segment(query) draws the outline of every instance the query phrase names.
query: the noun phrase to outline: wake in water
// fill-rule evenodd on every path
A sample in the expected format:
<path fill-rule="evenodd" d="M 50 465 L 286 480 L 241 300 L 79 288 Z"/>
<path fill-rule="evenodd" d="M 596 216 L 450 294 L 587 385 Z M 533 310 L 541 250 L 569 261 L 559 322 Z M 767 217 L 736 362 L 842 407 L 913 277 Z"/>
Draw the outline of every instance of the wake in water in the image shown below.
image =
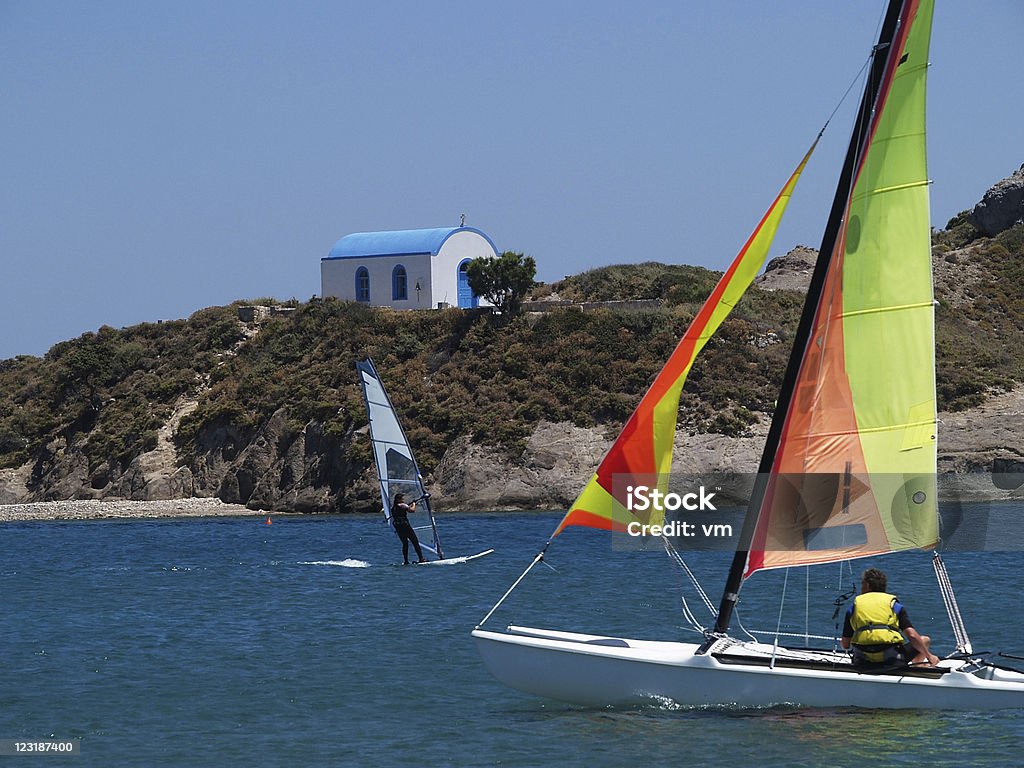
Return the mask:
<path fill-rule="evenodd" d="M 330 560 L 326 561 L 315 561 L 301 562 L 298 564 L 306 565 L 329 566 L 352 568 L 369 568 L 371 563 L 357 559 L 349 558 L 341 561 Z"/>

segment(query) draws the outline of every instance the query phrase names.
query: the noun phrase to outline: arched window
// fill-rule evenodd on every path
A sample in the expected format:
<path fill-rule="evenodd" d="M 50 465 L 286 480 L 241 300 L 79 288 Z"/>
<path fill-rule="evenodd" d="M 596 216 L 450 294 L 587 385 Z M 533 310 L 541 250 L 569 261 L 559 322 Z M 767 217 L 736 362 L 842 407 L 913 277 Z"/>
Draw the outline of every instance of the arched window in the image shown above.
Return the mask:
<path fill-rule="evenodd" d="M 405 267 L 401 265 L 397 265 L 393 270 L 392 275 L 392 299 L 396 301 L 403 301 L 408 299 L 407 274 Z"/>
<path fill-rule="evenodd" d="M 468 278 L 468 266 L 471 259 L 465 259 L 458 265 L 457 280 L 457 292 L 458 306 L 461 308 L 473 308 L 479 306 L 479 298 L 473 292 L 469 285 Z"/>
<path fill-rule="evenodd" d="M 368 270 L 364 267 L 360 267 L 356 270 L 355 277 L 355 290 L 356 300 L 362 302 L 370 302 L 370 283 Z"/>

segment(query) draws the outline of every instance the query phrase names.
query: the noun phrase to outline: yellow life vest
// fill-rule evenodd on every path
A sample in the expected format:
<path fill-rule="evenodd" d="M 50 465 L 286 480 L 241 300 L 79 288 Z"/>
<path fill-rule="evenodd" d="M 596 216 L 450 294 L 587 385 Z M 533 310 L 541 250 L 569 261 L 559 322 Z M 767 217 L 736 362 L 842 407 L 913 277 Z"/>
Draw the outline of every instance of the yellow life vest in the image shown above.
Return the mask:
<path fill-rule="evenodd" d="M 881 592 L 868 592 L 855 597 L 850 623 L 853 630 L 852 643 L 859 646 L 870 646 L 903 644 L 906 640 L 899 630 L 899 622 L 893 606 L 897 601 L 896 596 Z"/>

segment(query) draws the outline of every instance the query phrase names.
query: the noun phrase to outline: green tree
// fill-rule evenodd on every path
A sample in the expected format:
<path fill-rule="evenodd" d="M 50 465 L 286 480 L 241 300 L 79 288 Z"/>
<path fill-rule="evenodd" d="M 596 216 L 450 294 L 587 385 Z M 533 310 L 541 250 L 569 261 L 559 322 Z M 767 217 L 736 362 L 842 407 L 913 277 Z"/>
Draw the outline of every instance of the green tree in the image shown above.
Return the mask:
<path fill-rule="evenodd" d="M 516 315 L 521 311 L 524 298 L 533 287 L 536 270 L 534 257 L 507 251 L 496 258 L 478 258 L 471 261 L 466 269 L 469 285 L 473 292 L 485 298 L 497 307 L 503 314 Z"/>
<path fill-rule="evenodd" d="M 67 343 L 66 352 L 60 359 L 60 366 L 57 370 L 57 381 L 68 398 L 79 398 L 87 402 L 93 410 L 98 410 L 102 401 L 101 390 L 113 378 L 114 366 L 110 345 L 93 333 L 85 333 L 78 340 Z"/>

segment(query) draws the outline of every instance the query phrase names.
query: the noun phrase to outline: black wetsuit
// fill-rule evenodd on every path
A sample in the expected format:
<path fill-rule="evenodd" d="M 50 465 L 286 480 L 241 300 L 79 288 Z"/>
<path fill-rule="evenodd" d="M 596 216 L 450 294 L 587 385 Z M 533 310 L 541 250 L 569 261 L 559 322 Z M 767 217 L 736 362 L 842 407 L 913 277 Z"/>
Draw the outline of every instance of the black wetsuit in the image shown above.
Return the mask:
<path fill-rule="evenodd" d="M 420 562 L 425 561 L 416 533 L 408 519 L 408 515 L 411 510 L 405 502 L 396 502 L 391 509 L 392 521 L 393 526 L 403 545 L 403 558 L 405 564 L 409 564 L 409 545 L 411 541 Z"/>

